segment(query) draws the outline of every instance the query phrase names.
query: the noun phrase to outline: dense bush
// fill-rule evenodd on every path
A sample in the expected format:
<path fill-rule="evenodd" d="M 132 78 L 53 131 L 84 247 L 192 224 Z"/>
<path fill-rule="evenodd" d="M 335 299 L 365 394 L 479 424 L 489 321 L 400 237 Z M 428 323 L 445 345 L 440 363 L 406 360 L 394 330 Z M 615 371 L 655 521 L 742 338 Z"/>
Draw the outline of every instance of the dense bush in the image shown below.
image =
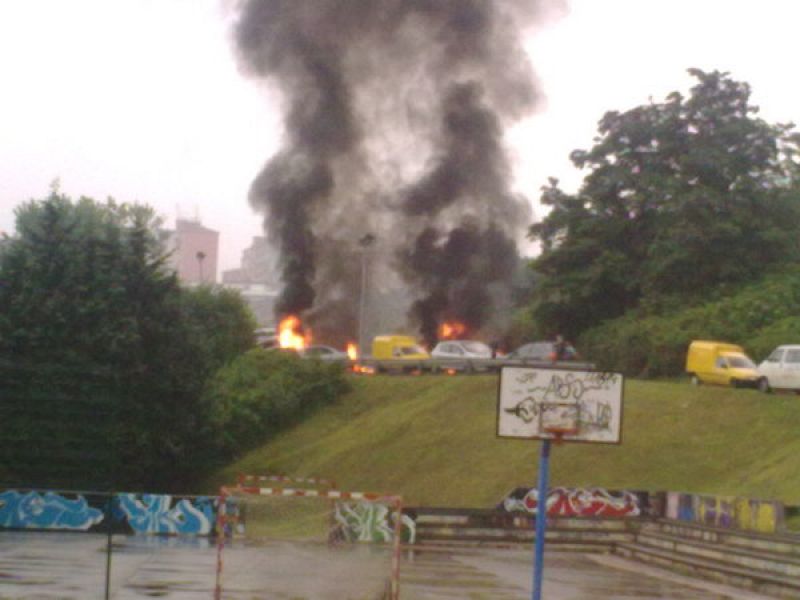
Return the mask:
<path fill-rule="evenodd" d="M 204 454 L 208 446 L 199 433 L 207 429 L 211 410 L 200 402 L 206 380 L 213 372 L 252 346 L 253 317 L 240 295 L 214 288 L 187 289 L 180 286 L 174 271 L 168 265 L 157 218 L 147 206 L 96 202 L 86 197 L 74 201 L 55 190 L 49 197 L 23 204 L 17 210 L 16 234 L 4 240 L 0 255 L 0 444 L 4 449 L 0 470 L 4 484 L 28 487 L 94 488 L 112 486 L 118 489 L 181 489 L 205 467 Z"/>
<path fill-rule="evenodd" d="M 752 357 L 759 360 L 765 358 L 776 346 L 784 344 L 796 344 L 800 343 L 800 316 L 792 316 L 777 321 L 761 329 L 757 335 L 748 343 L 747 347 L 750 352 Z"/>
<path fill-rule="evenodd" d="M 678 375 L 683 372 L 688 344 L 695 339 L 712 339 L 741 344 L 755 360 L 760 360 L 775 346 L 781 343 L 800 343 L 800 318 L 795 316 L 800 312 L 800 268 L 795 267 L 780 274 L 773 274 L 726 297 L 665 315 L 648 316 L 641 311 L 630 312 L 623 317 L 611 320 L 587 331 L 578 341 L 582 352 L 600 368 L 618 370 L 628 375 L 657 377 Z"/>
<path fill-rule="evenodd" d="M 217 372 L 205 390 L 204 400 L 213 415 L 208 440 L 214 448 L 219 448 L 224 456 L 233 456 L 262 444 L 275 433 L 298 422 L 321 406 L 332 403 L 349 388 L 341 364 L 327 364 L 321 361 L 302 359 L 293 353 L 256 348 L 244 354 Z"/>

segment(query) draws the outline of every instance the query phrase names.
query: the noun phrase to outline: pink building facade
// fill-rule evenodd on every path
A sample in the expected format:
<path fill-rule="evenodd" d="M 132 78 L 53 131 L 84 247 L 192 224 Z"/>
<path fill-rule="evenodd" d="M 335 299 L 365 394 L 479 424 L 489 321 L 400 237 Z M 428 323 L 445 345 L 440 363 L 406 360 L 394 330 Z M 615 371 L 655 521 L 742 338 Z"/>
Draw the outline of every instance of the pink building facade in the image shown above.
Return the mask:
<path fill-rule="evenodd" d="M 178 218 L 176 222 L 176 226 L 171 238 L 170 248 L 172 252 L 171 261 L 180 279 L 183 283 L 191 285 L 206 284 L 213 284 L 217 282 L 219 232 L 207 228 L 198 222 Z"/>

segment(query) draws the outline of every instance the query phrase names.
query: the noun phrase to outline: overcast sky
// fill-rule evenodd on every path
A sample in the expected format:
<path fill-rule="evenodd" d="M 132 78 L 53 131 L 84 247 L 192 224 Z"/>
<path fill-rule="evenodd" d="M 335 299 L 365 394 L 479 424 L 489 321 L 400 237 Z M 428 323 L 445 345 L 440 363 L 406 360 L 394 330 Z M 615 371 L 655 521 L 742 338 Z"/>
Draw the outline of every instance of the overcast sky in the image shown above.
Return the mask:
<path fill-rule="evenodd" d="M 172 227 L 176 215 L 195 218 L 221 233 L 221 269 L 237 267 L 241 252 L 261 230 L 261 217 L 248 208 L 247 193 L 251 181 L 279 143 L 280 117 L 268 90 L 239 74 L 229 43 L 230 25 L 218 0 L 0 0 L 0 231 L 13 232 L 13 209 L 27 199 L 44 197 L 57 177 L 65 194 L 150 203 Z M 516 187 L 531 198 L 536 216 L 542 215 L 535 201 L 548 176 L 557 176 L 569 191 L 582 179 L 567 158 L 572 149 L 589 147 L 603 112 L 627 109 L 691 85 L 686 68 L 721 69 L 752 85 L 754 102 L 769 122 L 800 121 L 800 87 L 793 67 L 798 54 L 795 31 L 800 19 L 800 2 L 787 0 L 571 0 L 569 13 L 530 36 L 528 46 L 546 101 L 539 112 L 507 134 L 515 161 Z"/>

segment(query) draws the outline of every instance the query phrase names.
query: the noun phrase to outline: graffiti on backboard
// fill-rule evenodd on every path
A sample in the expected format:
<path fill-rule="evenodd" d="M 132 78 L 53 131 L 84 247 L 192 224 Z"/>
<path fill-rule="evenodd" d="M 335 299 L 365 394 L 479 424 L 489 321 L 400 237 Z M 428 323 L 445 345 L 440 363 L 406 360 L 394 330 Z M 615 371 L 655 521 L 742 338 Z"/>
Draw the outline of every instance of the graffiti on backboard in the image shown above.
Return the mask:
<path fill-rule="evenodd" d="M 507 367 L 502 370 L 498 398 L 498 417 L 497 432 L 499 436 L 532 439 L 551 436 L 557 430 L 564 439 L 605 443 L 620 443 L 623 378 L 620 374 L 604 372 Z"/>

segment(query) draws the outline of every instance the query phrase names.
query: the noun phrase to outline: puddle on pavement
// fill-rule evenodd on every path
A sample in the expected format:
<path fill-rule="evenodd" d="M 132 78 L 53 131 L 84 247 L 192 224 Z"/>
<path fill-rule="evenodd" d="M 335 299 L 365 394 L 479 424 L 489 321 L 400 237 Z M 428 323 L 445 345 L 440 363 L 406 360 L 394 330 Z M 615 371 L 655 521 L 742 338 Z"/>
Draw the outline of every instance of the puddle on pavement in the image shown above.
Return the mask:
<path fill-rule="evenodd" d="M 292 547 L 275 544 L 270 555 L 267 548 L 239 548 L 226 555 L 229 565 L 242 570 L 233 573 L 231 593 L 222 595 L 227 599 L 343 600 L 356 598 L 373 600 L 380 594 L 346 591 L 340 580 L 366 578 L 373 569 L 385 569 L 386 563 L 363 548 L 333 555 L 306 547 Z M 11 537 L 0 533 L 0 596 L 5 600 L 49 598 L 84 600 L 104 599 L 106 537 L 87 534 L 62 538 L 56 534 L 39 532 Z M 401 600 L 527 600 L 530 596 L 533 551 L 476 549 L 465 552 L 420 551 L 404 552 L 401 570 Z M 216 571 L 216 548 L 206 540 L 190 542 L 149 538 L 116 536 L 113 541 L 111 598 L 115 600 L 140 600 L 145 597 L 175 600 L 207 600 L 212 597 Z M 545 557 L 545 597 L 549 600 L 580 600 L 591 599 L 636 600 L 652 599 L 691 600 L 703 599 L 728 600 L 731 596 L 710 593 L 679 583 L 597 563 L 583 554 L 551 554 Z M 278 571 L 278 576 L 271 575 L 267 585 L 261 570 L 268 566 Z M 376 576 L 371 589 L 382 587 L 384 580 Z M 321 556 L 323 564 L 312 563 Z"/>

